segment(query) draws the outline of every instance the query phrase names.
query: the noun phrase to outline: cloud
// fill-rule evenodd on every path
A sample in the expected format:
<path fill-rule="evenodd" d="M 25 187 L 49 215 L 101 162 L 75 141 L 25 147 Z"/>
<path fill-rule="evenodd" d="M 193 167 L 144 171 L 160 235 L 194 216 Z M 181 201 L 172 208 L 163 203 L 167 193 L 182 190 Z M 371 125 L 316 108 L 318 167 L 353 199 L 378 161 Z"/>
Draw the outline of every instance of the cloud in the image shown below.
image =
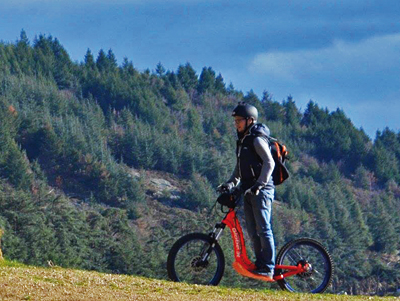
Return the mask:
<path fill-rule="evenodd" d="M 286 52 L 277 52 L 259 53 L 252 60 L 249 68 L 251 72 L 267 75 L 285 81 L 294 81 L 300 84 L 306 81 L 320 78 L 329 79 L 340 82 L 347 80 L 358 83 L 360 79 L 367 81 L 379 74 L 384 75 L 385 72 L 395 73 L 399 73 L 400 69 L 400 62 L 397 57 L 400 57 L 400 34 L 389 35 L 374 37 L 354 43 L 337 40 L 333 42 L 331 46 L 320 49 L 312 49 L 298 50 Z"/>
<path fill-rule="evenodd" d="M 274 51 L 255 55 L 250 62 L 248 68 L 252 77 L 267 84 L 268 90 L 280 100 L 291 94 L 299 105 L 304 108 L 306 103 L 311 99 L 331 110 L 342 107 L 355 123 L 357 127 L 362 126 L 372 138 L 377 127 L 382 129 L 386 126 L 399 130 L 399 124 L 397 116 L 399 111 L 400 87 L 400 33 L 381 36 L 377 36 L 357 42 L 348 42 L 341 40 L 335 40 L 330 46 L 316 49 L 305 49 L 290 51 Z"/>

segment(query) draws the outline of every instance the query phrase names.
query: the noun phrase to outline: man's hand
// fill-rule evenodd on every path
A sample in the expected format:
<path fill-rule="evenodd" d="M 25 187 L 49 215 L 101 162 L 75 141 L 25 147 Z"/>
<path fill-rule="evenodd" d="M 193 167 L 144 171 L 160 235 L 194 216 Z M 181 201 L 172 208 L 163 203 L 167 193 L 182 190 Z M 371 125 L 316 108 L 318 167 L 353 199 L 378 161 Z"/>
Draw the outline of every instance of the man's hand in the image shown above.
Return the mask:
<path fill-rule="evenodd" d="M 233 189 L 234 185 L 232 182 L 229 182 L 222 184 L 217 187 L 217 192 L 221 193 L 228 192 L 232 187 Z"/>
<path fill-rule="evenodd" d="M 249 193 L 249 194 L 254 195 L 258 195 L 260 190 L 263 188 L 263 184 L 262 186 L 261 184 L 257 182 L 257 183 L 250 188 L 245 191 L 245 195 Z"/>

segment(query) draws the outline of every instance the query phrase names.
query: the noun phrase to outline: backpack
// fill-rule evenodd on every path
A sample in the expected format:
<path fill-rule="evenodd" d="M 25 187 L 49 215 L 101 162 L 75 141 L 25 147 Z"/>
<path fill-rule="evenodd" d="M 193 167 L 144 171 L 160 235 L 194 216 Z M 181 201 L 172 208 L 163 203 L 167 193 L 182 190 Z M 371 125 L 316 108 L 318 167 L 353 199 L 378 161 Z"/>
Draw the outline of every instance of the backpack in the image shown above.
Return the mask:
<path fill-rule="evenodd" d="M 275 163 L 275 167 L 273 171 L 272 176 L 274 183 L 274 185 L 279 185 L 283 183 L 288 177 L 289 179 L 289 173 L 285 165 L 285 160 L 289 159 L 287 158 L 288 152 L 286 146 L 278 141 L 277 139 L 270 136 L 269 136 L 265 138 L 269 139 L 268 140 L 270 145 L 271 153 Z"/>
<path fill-rule="evenodd" d="M 270 136 L 270 132 L 269 128 L 265 125 L 260 123 L 256 123 L 252 128 L 249 133 L 254 137 L 260 137 L 265 139 L 269 144 L 271 152 L 273 158 L 275 163 L 275 167 L 272 173 L 272 177 L 275 185 L 279 185 L 283 183 L 288 177 L 289 179 L 289 174 L 288 170 L 285 165 L 285 162 L 288 158 L 288 152 L 286 146 L 279 141 L 279 140 L 275 138 Z"/>

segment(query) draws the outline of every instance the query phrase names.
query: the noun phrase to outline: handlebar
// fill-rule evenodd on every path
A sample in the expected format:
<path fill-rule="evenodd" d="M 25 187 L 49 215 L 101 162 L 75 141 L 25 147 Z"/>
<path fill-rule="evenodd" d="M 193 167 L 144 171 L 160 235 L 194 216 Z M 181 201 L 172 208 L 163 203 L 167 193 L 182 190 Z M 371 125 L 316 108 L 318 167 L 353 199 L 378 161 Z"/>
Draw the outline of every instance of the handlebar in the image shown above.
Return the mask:
<path fill-rule="evenodd" d="M 238 203 L 240 199 L 240 197 L 243 192 L 241 188 L 239 187 L 234 187 L 230 189 L 218 189 L 221 187 L 218 187 L 217 190 L 220 194 L 218 198 L 217 197 L 217 202 L 223 206 L 227 206 L 229 208 L 235 208 Z"/>

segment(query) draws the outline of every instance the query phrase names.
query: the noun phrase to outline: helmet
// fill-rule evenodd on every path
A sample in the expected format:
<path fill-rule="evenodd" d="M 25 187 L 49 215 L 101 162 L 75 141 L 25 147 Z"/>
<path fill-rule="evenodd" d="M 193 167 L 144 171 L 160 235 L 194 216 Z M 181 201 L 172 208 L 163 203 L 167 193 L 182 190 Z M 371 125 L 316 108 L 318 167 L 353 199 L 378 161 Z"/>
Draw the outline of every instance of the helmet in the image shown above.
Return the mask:
<path fill-rule="evenodd" d="M 239 102 L 237 106 L 235 108 L 232 113 L 232 116 L 238 116 L 243 117 L 247 119 L 249 118 L 253 118 L 255 120 L 259 119 L 258 118 L 258 112 L 257 108 L 251 105 L 247 104 L 243 102 Z"/>

